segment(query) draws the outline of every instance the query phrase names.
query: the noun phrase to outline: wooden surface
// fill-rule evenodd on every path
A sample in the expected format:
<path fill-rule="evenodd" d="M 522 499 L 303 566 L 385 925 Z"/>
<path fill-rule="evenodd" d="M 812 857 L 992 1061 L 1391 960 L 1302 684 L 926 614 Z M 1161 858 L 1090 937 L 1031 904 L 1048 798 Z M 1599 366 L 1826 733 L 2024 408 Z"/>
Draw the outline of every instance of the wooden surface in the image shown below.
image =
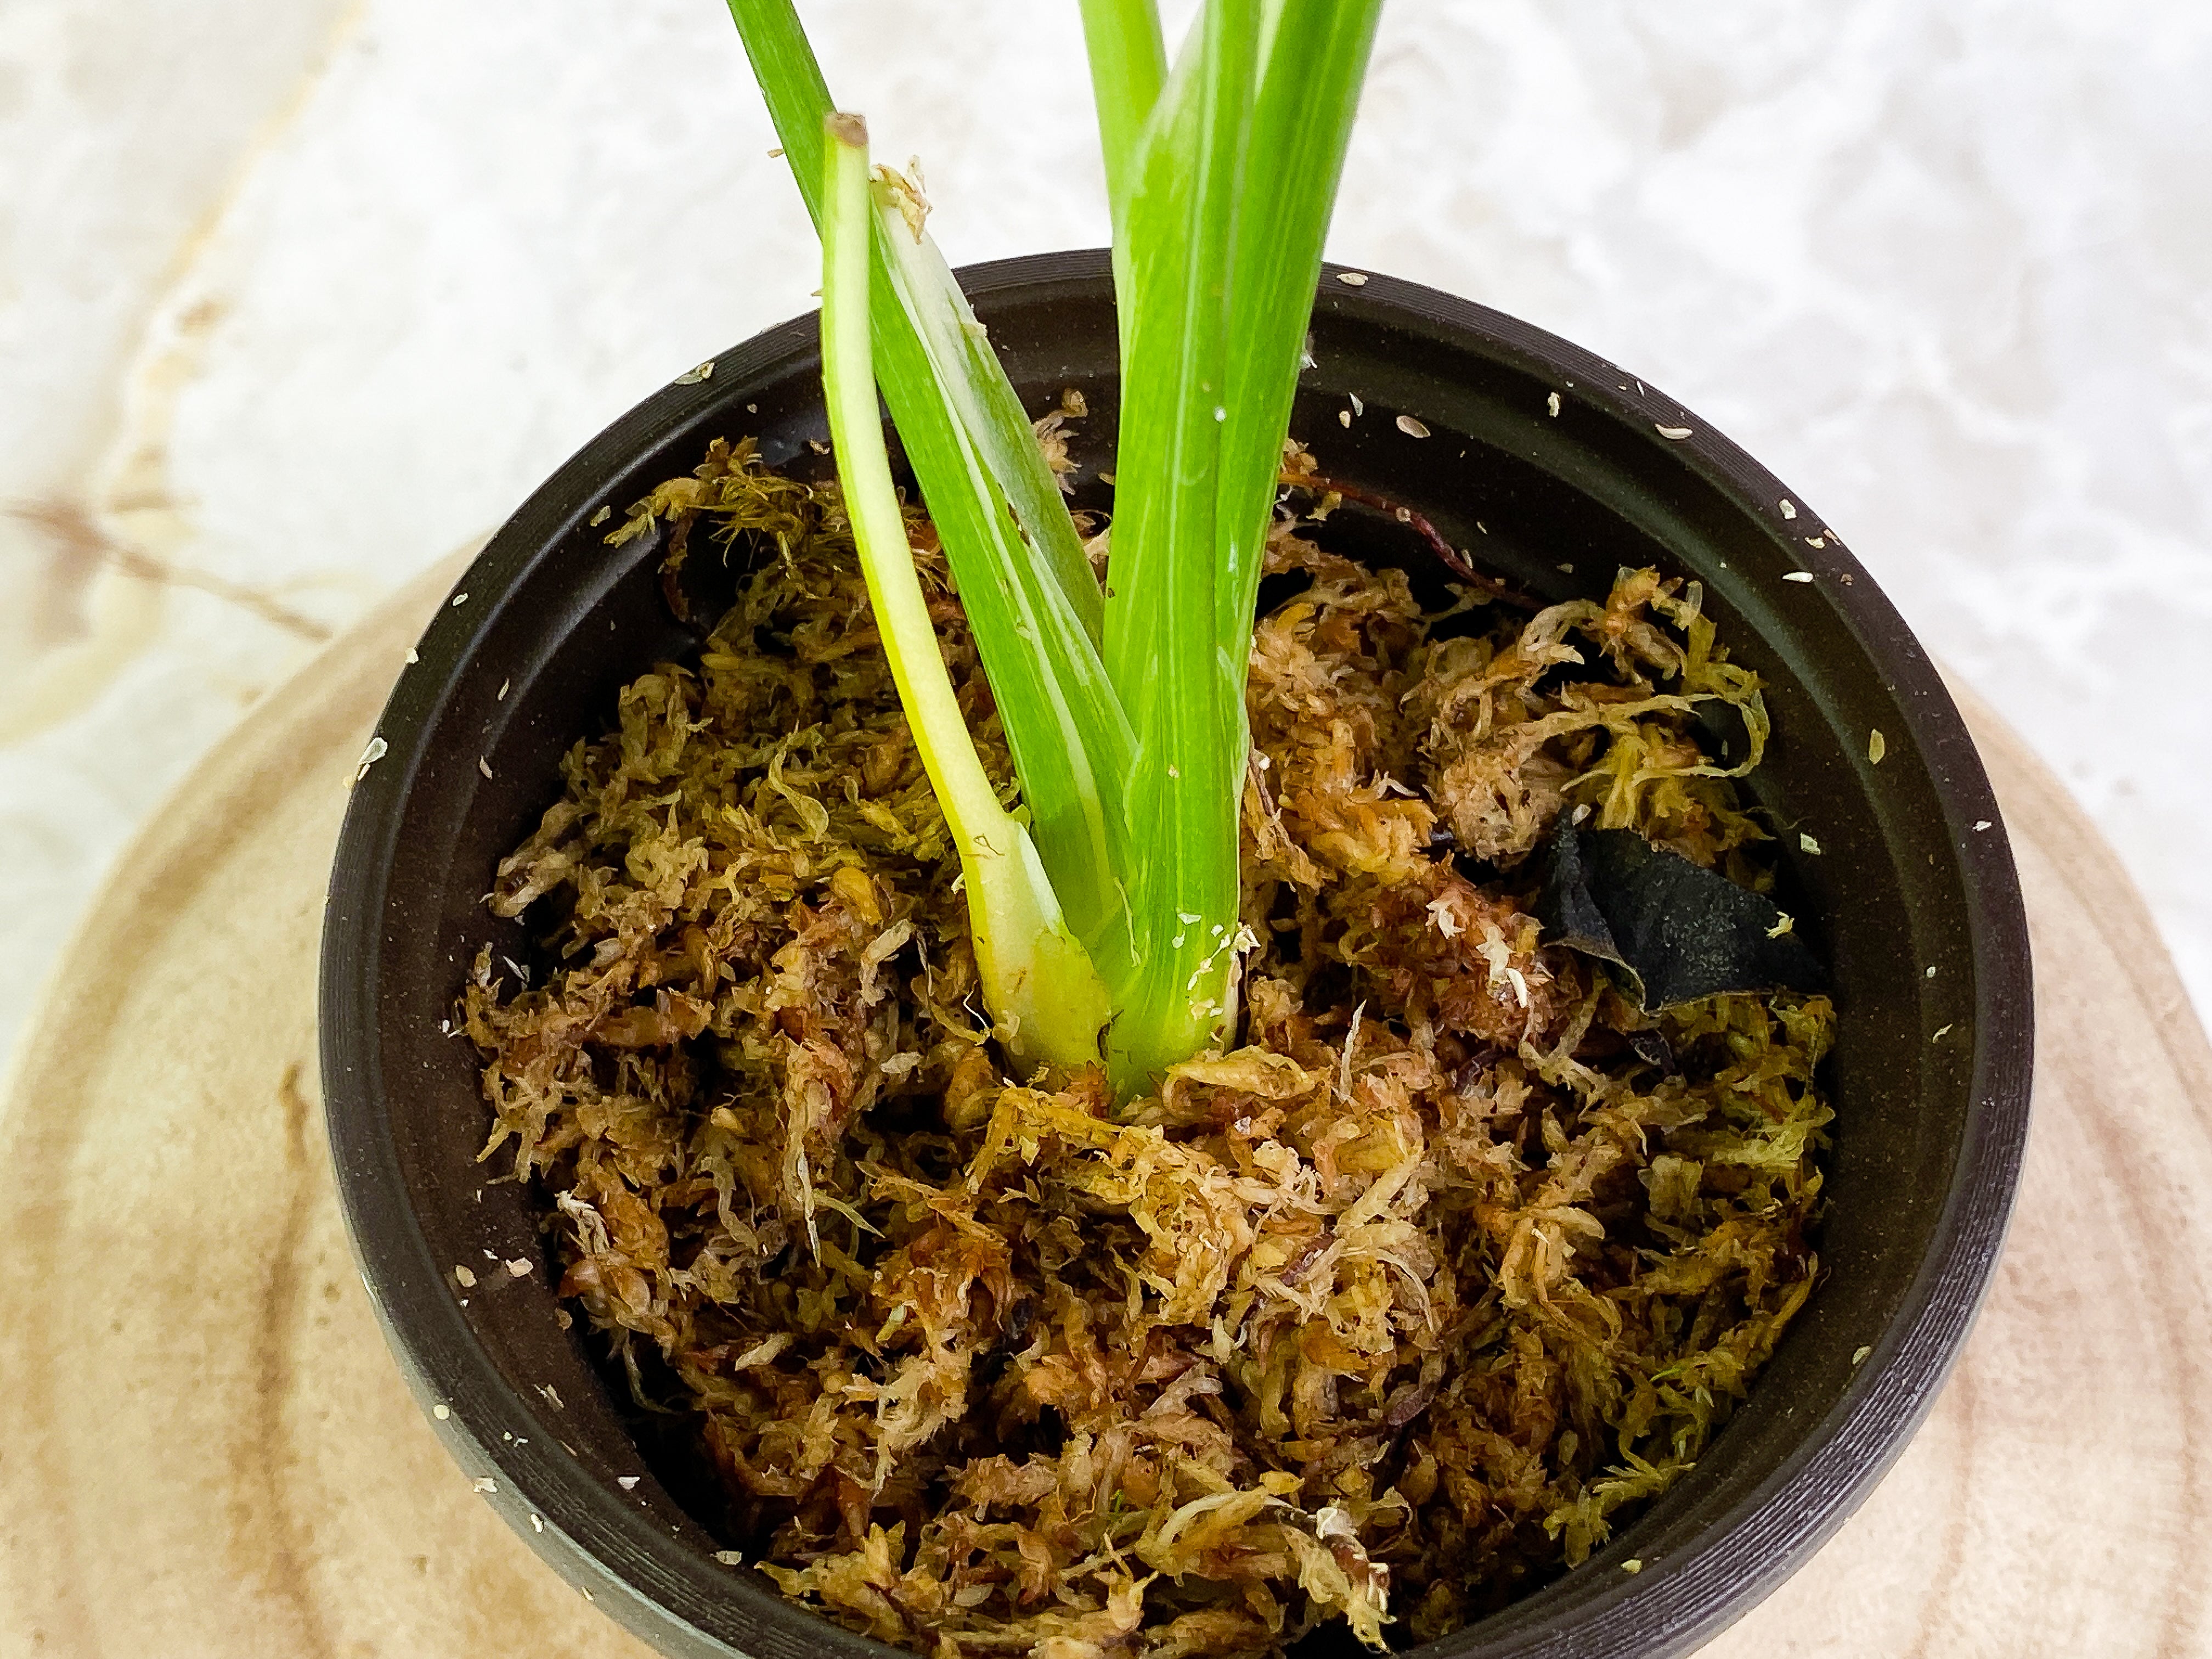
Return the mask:
<path fill-rule="evenodd" d="M 386 1353 L 342 1235 L 317 1114 L 313 987 L 322 886 L 353 767 L 409 643 L 445 586 L 442 574 L 390 605 L 256 712 L 209 760 L 129 852 L 66 958 L 0 1105 L 7 1222 L 0 1238 L 0 1654 L 115 1659 L 640 1657 L 642 1650 L 550 1575 L 486 1508 L 432 1437 Z M 1837 1538 L 1783 1589 L 1707 1650 L 1707 1659 L 2013 1659 L 2212 1655 L 2207 1597 L 2212 1437 L 2212 1055 L 2137 898 L 2075 807 L 2007 731 L 1974 717 L 2016 841 L 2038 954 L 2039 1046 L 2035 1129 L 2008 1251 L 1960 1370 L 1896 1470 Z"/>

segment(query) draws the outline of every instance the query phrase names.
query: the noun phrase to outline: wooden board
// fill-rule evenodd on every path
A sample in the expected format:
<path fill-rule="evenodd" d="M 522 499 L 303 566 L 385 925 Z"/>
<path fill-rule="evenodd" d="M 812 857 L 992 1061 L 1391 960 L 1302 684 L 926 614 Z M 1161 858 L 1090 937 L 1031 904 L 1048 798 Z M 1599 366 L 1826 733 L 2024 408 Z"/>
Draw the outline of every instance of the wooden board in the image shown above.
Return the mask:
<path fill-rule="evenodd" d="M 0 1239 L 0 1654 L 88 1659 L 331 1659 L 380 1654 L 421 1659 L 640 1659 L 643 1650 L 551 1575 L 485 1506 L 431 1436 L 385 1352 L 340 1229 L 315 1102 L 314 969 L 323 881 L 356 760 L 411 640 L 446 587 L 446 571 L 420 582 L 259 708 L 206 762 L 131 849 L 75 944 L 22 1051 L 0 1115 L 8 1222 Z M 2212 1654 L 2207 1593 L 2212 1448 L 2212 1055 L 2139 900 L 2077 808 L 1998 721 L 1970 707 L 2017 841 L 2039 976 L 2037 1118 L 2009 1249 L 1959 1374 L 1889 1480 L 1807 1569 L 1707 1650 L 1708 1659 L 2118 1659 Z"/>

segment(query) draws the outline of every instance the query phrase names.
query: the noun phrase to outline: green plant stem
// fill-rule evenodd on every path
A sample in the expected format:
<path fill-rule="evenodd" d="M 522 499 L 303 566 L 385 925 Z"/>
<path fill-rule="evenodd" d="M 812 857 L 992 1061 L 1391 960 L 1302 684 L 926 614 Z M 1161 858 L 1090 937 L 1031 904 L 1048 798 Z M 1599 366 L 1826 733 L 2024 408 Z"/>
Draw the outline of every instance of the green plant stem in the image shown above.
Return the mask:
<path fill-rule="evenodd" d="M 1205 1048 L 1228 1027 L 1238 903 L 1238 811 L 1245 760 L 1241 698 L 1245 664 L 1224 652 L 1217 630 L 1219 530 L 1215 474 L 1226 416 L 1231 252 L 1255 82 L 1259 11 L 1256 0 L 1210 0 L 1153 110 L 1127 217 L 1122 411 L 1106 626 L 1106 665 L 1138 742 L 1127 799 L 1131 836 L 1145 835 L 1144 854 L 1126 870 L 1139 970 L 1109 1038 L 1109 1067 L 1126 1091 L 1150 1088 L 1167 1066 Z"/>
<path fill-rule="evenodd" d="M 1116 217 L 1135 185 L 1139 149 L 1146 127 L 1166 77 L 1167 65 L 1162 30 L 1155 0 L 1081 0 L 1081 10 L 1105 170 Z"/>
<path fill-rule="evenodd" d="M 928 258 L 885 258 L 886 290 L 871 297 L 886 394 L 909 449 L 915 441 L 905 428 L 922 410 L 902 410 L 901 403 L 916 400 L 908 388 L 933 384 L 946 413 L 963 415 L 964 442 L 975 448 L 1094 644 L 1102 629 L 1103 605 L 1097 585 L 1054 477 L 1039 453 L 1018 398 L 988 347 L 975 353 L 983 334 L 963 295 L 929 238 L 910 230 L 906 240 L 927 250 Z M 794 178 L 818 232 L 823 215 L 823 124 L 835 106 L 791 0 L 727 0 Z M 885 202 L 877 210 L 879 254 L 899 218 L 896 205 Z M 959 351 L 944 349 L 954 337 L 969 343 Z"/>
<path fill-rule="evenodd" d="M 971 876 L 971 907 L 994 1011 L 1038 1042 L 1045 975 L 1079 1026 L 1110 1006 L 1105 1057 L 1119 1093 L 1133 1096 L 1233 1028 L 1240 805 L 1249 744 L 1243 704 L 1256 591 L 1326 231 L 1381 0 L 1206 0 L 1192 38 L 1168 71 L 1153 0 L 1081 0 L 1114 212 L 1122 393 L 1110 584 L 1103 597 L 1021 404 L 963 294 L 923 229 L 919 183 L 880 168 L 872 189 L 844 145 L 823 138 L 830 96 L 790 0 L 727 0 L 811 213 L 837 251 L 842 377 L 872 327 L 873 364 L 962 593 L 1014 760 L 1036 840 L 1006 841 L 994 818 L 962 854 L 1015 872 L 1003 902 Z M 949 822 L 982 824 L 981 803 L 951 758 L 973 748 L 939 708 L 925 748 Z M 863 416 L 858 380 L 842 392 L 840 467 Z M 1054 1052 L 1072 1055 L 1087 1038 L 1059 1031 Z M 911 637 L 902 659 L 921 672 Z"/>
<path fill-rule="evenodd" d="M 1123 289 L 1127 208 L 1138 183 L 1142 139 L 1168 73 L 1164 46 L 1155 0 L 1082 0 L 1081 11 L 1111 213 L 1117 292 Z"/>
<path fill-rule="evenodd" d="M 931 240 L 911 228 L 894 200 L 873 204 L 875 281 L 870 296 L 878 376 L 962 595 L 1016 763 L 1037 846 L 1073 926 L 1110 981 L 1133 972 L 1127 903 L 1118 876 L 1122 794 L 1133 743 L 1129 726 L 1099 657 L 1103 599 L 1057 483 L 1040 453 L 1024 410 L 960 289 Z M 801 193 L 819 228 L 824 221 L 824 125 L 831 98 L 790 0 L 728 0 Z"/>
<path fill-rule="evenodd" d="M 1243 705 L 1257 587 L 1325 237 L 1381 0 L 1209 0 L 1121 176 L 1133 180 L 1117 216 L 1117 289 L 1121 308 L 1124 398 L 1104 658 L 1138 741 L 1128 795 L 1129 820 L 1154 839 L 1126 869 L 1141 974 L 1109 1040 L 1109 1065 L 1125 1088 L 1146 1088 L 1164 1066 L 1222 1032 L 1231 1018 L 1241 781 L 1249 743 Z M 1128 100 L 1095 43 L 1108 29 L 1092 29 L 1102 135 Z"/>
<path fill-rule="evenodd" d="M 1218 637 L 1241 665 L 1246 663 L 1277 482 L 1321 270 L 1322 251 L 1382 6 L 1382 0 L 1301 0 L 1279 8 L 1267 40 L 1262 81 L 1254 106 L 1248 167 L 1237 226 L 1231 309 L 1237 322 L 1231 333 L 1218 489 L 1225 579 L 1219 586 Z"/>
<path fill-rule="evenodd" d="M 839 477 L 884 647 L 915 739 L 961 860 L 975 953 L 986 998 L 1016 1066 L 1095 1064 L 1109 1009 L 1105 988 L 1069 929 L 1027 830 L 1003 808 L 976 753 L 944 663 L 908 544 L 878 417 L 869 310 L 872 203 L 865 125 L 857 117 L 833 113 L 826 118 L 823 232 L 824 272 L 822 337 L 824 392 Z"/>

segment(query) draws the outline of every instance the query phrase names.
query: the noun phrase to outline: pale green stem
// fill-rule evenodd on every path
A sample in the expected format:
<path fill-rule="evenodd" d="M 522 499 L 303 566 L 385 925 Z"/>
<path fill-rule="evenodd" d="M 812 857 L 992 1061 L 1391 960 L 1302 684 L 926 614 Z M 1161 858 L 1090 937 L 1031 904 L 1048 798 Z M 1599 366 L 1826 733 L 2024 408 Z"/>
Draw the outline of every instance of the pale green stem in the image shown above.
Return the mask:
<path fill-rule="evenodd" d="M 975 952 L 987 1002 L 1011 1057 L 1022 1071 L 1042 1062 L 1068 1066 L 1096 1062 L 1109 1011 L 1106 993 L 1085 952 L 1069 931 L 1027 830 L 1003 807 L 975 750 L 943 659 L 913 559 L 883 437 L 873 367 L 870 322 L 872 200 L 865 125 L 857 116 L 833 114 L 828 118 L 822 228 L 824 269 L 822 336 L 825 398 L 837 470 L 879 633 L 911 731 L 960 858 Z"/>

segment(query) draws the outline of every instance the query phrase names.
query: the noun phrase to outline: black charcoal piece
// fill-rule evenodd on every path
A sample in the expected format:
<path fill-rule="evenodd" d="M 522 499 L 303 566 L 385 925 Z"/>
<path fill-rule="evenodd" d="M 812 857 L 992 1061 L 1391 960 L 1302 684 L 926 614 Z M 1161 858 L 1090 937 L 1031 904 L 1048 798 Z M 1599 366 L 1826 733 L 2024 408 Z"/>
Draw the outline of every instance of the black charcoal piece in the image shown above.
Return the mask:
<path fill-rule="evenodd" d="M 1564 823 L 1552 837 L 1538 912 L 1550 939 L 1611 964 L 1646 1013 L 1725 992 L 1816 991 L 1826 984 L 1821 964 L 1772 902 L 1629 830 L 1583 830 Z"/>

